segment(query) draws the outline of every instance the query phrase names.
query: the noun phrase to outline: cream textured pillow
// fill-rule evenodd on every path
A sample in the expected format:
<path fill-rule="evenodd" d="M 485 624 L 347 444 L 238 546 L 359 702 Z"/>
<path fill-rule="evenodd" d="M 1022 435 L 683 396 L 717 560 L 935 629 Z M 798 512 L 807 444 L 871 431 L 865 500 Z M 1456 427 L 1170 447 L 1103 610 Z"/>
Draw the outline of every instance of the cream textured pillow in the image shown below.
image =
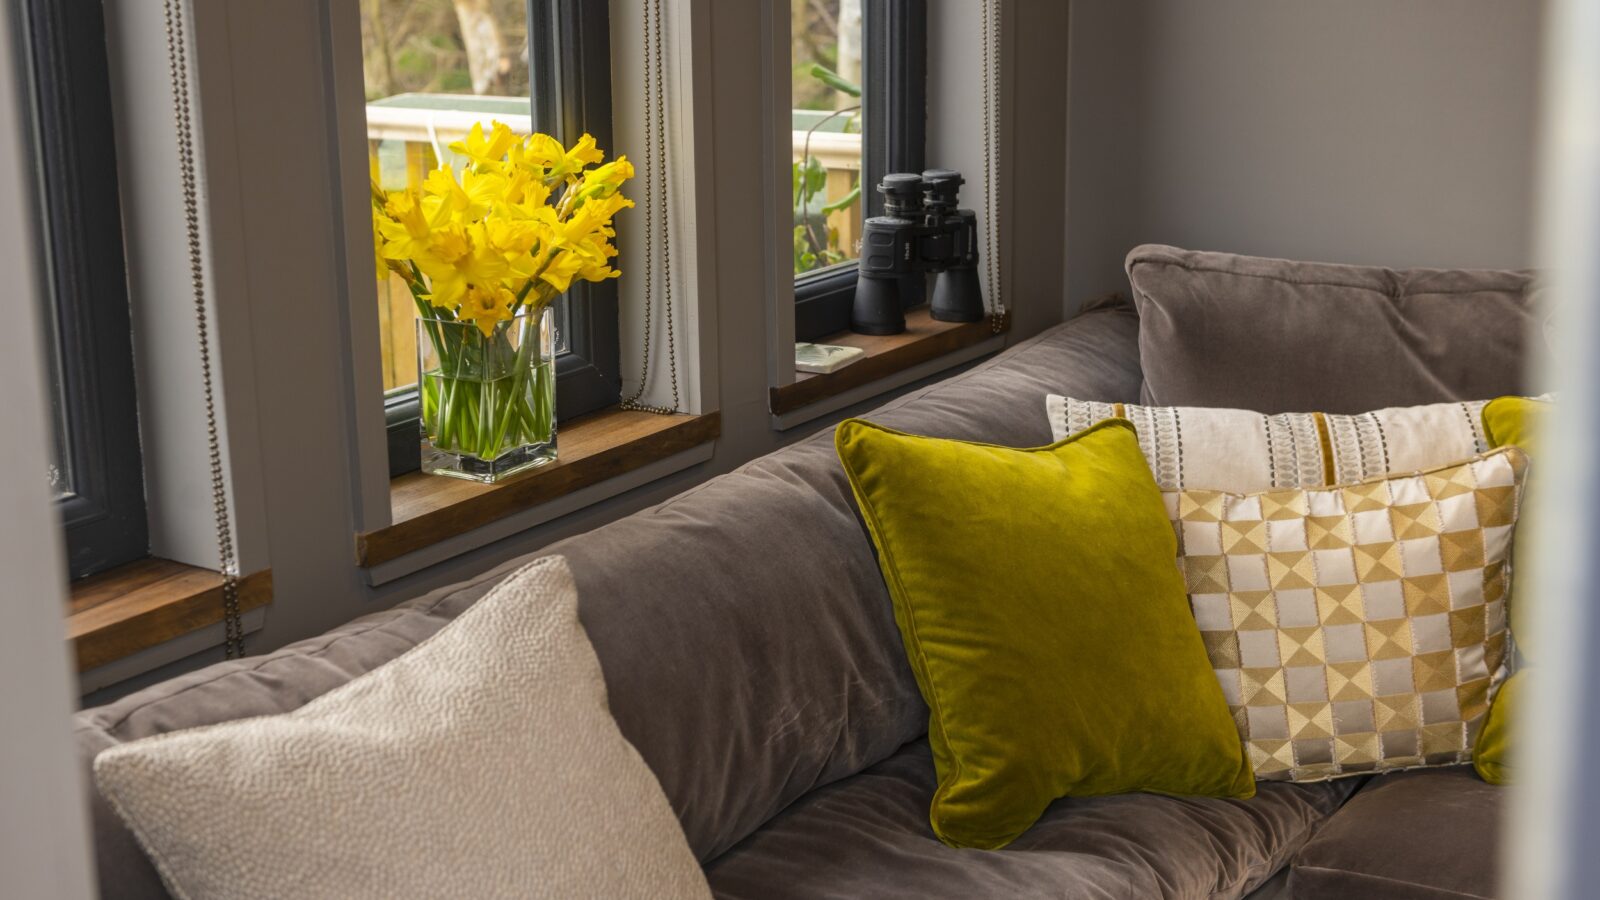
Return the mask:
<path fill-rule="evenodd" d="M 659 784 L 610 716 L 601 668 L 576 613 L 576 590 L 564 559 L 551 556 L 522 568 L 447 627 L 400 657 L 294 711 L 166 734 L 107 749 L 94 762 L 96 782 L 154 861 L 170 891 L 179 898 L 401 898 L 406 897 L 709 898 L 708 885 Z"/>
<path fill-rule="evenodd" d="M 1193 490 L 1164 494 L 1179 531 L 1181 567 L 1204 642 L 1259 780 L 1311 781 L 1368 772 L 1467 762 L 1495 692 L 1506 676 L 1507 640 L 1505 602 L 1511 571 L 1512 540 L 1526 458 L 1518 448 L 1504 448 L 1452 466 L 1344 487 L 1278 490 L 1245 495 Z"/>
<path fill-rule="evenodd" d="M 1482 411 L 1487 401 L 1457 402 L 1378 410 L 1357 415 L 1334 415 L 1317 412 L 1270 415 L 1239 409 L 1143 406 L 1132 404 L 1090 402 L 1051 394 L 1046 403 L 1054 441 L 1110 417 L 1126 417 L 1134 423 L 1143 452 L 1163 490 L 1197 488 L 1247 492 L 1287 487 L 1318 487 L 1355 482 L 1399 472 L 1412 472 L 1465 459 L 1491 449 L 1482 428 Z"/>

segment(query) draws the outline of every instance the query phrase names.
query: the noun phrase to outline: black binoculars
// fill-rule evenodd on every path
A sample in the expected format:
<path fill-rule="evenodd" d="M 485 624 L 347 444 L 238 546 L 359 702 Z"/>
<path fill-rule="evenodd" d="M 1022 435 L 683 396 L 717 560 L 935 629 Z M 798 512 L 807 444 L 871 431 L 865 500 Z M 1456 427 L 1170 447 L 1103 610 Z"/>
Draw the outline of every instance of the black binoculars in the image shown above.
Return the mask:
<path fill-rule="evenodd" d="M 957 208 L 958 190 L 965 180 L 955 170 L 933 169 L 918 174 L 889 174 L 876 189 L 884 195 L 885 215 L 867 219 L 863 224 L 857 288 L 851 314 L 851 329 L 857 333 L 877 335 L 897 334 L 906 330 L 905 311 L 925 302 L 926 273 L 937 273 L 929 312 L 937 320 L 951 322 L 980 322 L 985 314 L 978 268 L 977 216 L 970 210 Z"/>

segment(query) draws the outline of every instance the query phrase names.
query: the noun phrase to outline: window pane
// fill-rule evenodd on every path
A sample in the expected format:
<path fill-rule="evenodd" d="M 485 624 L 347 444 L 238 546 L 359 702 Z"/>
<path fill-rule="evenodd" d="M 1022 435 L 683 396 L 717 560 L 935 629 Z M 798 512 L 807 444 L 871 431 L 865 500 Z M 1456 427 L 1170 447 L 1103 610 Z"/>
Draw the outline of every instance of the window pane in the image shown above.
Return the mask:
<path fill-rule="evenodd" d="M 49 397 L 53 424 L 46 477 L 54 499 L 61 500 L 73 494 L 70 436 L 65 389 L 65 379 L 61 364 L 61 343 L 59 317 L 55 304 L 54 290 L 42 294 L 46 301 L 43 310 L 47 331 L 45 344 Z"/>
<path fill-rule="evenodd" d="M 861 222 L 860 181 L 862 165 L 862 23 L 861 0 L 791 0 L 791 19 L 794 239 L 794 270 L 796 275 L 857 258 Z"/>
<path fill-rule="evenodd" d="M 146 556 L 149 548 L 130 309 L 126 287 L 115 149 L 105 138 L 112 119 L 110 80 L 105 51 L 105 24 L 99 4 L 63 4 L 50 0 L 29 0 L 18 4 L 31 121 L 29 154 L 35 180 L 32 209 L 39 227 L 41 329 L 52 418 L 50 455 L 41 473 L 55 498 L 65 534 L 69 573 L 75 579 Z"/>
<path fill-rule="evenodd" d="M 464 138 L 474 124 L 501 121 L 520 134 L 531 131 L 526 0 L 363 0 L 362 11 L 369 159 L 374 176 L 386 191 L 420 185 L 428 172 L 446 162 L 459 172 L 467 162 L 447 149 L 449 144 Z M 416 386 L 416 304 L 400 276 L 392 275 L 378 286 L 384 388 L 387 392 Z M 565 327 L 558 327 L 558 352 L 566 352 Z M 558 326 L 565 326 L 564 303 L 557 315 Z"/>

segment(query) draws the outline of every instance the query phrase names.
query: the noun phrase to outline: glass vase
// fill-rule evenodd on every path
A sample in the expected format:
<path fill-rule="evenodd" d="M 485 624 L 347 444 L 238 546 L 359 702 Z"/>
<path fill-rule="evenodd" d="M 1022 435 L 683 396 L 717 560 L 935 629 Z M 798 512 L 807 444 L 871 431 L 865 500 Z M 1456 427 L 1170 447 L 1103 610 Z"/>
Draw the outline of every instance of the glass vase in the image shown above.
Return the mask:
<path fill-rule="evenodd" d="M 553 311 L 547 307 L 537 312 L 525 311 L 484 331 L 476 323 L 434 318 L 417 318 L 422 443 L 421 460 L 424 472 L 492 484 L 556 459 L 554 339 Z"/>

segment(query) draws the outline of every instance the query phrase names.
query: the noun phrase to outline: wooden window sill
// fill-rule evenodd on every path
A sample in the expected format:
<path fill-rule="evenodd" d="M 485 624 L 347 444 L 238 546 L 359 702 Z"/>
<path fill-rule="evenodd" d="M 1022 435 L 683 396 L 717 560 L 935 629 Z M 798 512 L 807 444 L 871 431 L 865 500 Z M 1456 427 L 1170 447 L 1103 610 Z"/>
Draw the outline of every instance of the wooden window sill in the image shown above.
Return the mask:
<path fill-rule="evenodd" d="M 772 415 L 782 416 L 993 338 L 995 333 L 989 320 L 972 323 L 950 323 L 934 320 L 925 307 L 907 313 L 907 331 L 897 335 L 875 336 L 843 332 L 819 339 L 817 343 L 844 345 L 862 348 L 866 354 L 856 362 L 827 374 L 797 373 L 795 383 L 770 389 L 769 404 Z M 1009 330 L 1010 321 L 1008 313 L 1002 323 L 1001 334 Z"/>
<path fill-rule="evenodd" d="M 147 558 L 75 582 L 71 587 L 67 620 L 68 638 L 74 646 L 78 671 L 88 671 L 222 621 L 222 577 L 217 572 L 163 559 Z M 270 603 L 272 596 L 271 571 L 262 570 L 239 579 L 240 613 L 244 613 Z"/>
<path fill-rule="evenodd" d="M 391 480 L 392 525 L 357 535 L 357 559 L 361 566 L 368 569 L 467 533 L 507 517 L 707 443 L 720 436 L 720 414 L 664 416 L 611 409 L 576 419 L 558 429 L 558 460 L 505 483 L 489 485 L 415 472 Z"/>

